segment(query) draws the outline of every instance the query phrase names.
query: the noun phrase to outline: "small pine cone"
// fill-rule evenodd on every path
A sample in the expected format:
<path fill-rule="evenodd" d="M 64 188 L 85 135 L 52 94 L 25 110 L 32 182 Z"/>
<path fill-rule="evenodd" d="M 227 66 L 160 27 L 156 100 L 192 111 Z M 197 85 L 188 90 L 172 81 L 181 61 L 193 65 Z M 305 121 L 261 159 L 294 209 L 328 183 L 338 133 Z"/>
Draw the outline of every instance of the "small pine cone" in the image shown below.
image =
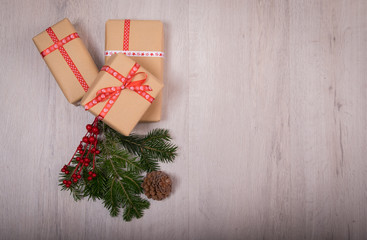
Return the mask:
<path fill-rule="evenodd" d="M 172 187 L 172 182 L 169 176 L 165 173 L 161 171 L 154 171 L 149 173 L 148 173 L 144 180 L 142 184 L 142 187 L 146 196 L 155 200 L 162 200 L 166 198 L 170 195 Z"/>

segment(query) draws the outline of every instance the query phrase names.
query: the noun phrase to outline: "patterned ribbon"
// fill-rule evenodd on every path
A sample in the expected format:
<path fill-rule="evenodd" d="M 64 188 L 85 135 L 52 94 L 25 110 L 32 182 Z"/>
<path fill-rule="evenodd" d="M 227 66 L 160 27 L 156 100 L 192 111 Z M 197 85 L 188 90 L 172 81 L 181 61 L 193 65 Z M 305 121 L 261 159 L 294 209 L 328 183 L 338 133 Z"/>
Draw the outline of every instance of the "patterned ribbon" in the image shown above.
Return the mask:
<path fill-rule="evenodd" d="M 54 32 L 51 27 L 50 27 L 46 29 L 46 31 L 54 43 L 54 44 L 44 50 L 40 53 L 43 58 L 52 52 L 58 49 L 70 68 L 81 85 L 84 91 L 87 92 L 87 91 L 89 87 L 85 80 L 66 51 L 63 46 L 64 45 L 74 39 L 79 38 L 79 36 L 76 32 L 71 34 L 60 40 L 59 40 Z"/>
<path fill-rule="evenodd" d="M 129 19 L 125 19 L 124 22 L 124 27 L 123 46 L 123 50 L 106 50 L 105 52 L 105 56 L 110 56 L 117 53 L 122 53 L 128 56 L 135 57 L 164 57 L 164 53 L 160 51 L 130 51 L 129 48 L 130 27 L 130 21 Z"/>
<path fill-rule="evenodd" d="M 128 19 L 127 18 L 124 22 L 124 34 L 123 45 L 123 49 L 124 51 L 128 51 L 129 49 L 129 42 L 130 26 L 130 20 Z"/>
<path fill-rule="evenodd" d="M 85 106 L 85 110 L 88 110 L 97 104 L 101 102 L 108 101 L 100 113 L 98 117 L 99 119 L 103 119 L 116 101 L 122 90 L 127 89 L 134 91 L 140 95 L 149 102 L 152 103 L 154 99 L 151 95 L 146 92 L 148 91 L 152 91 L 152 88 L 148 85 L 143 85 L 147 78 L 147 74 L 144 72 L 137 72 L 140 66 L 137 62 L 136 62 L 129 72 L 129 74 L 125 77 L 115 70 L 108 66 L 103 66 L 101 70 L 107 72 L 121 82 L 123 84 L 120 86 L 109 87 L 98 90 L 96 94 L 96 97 L 89 102 Z M 131 80 L 140 74 L 144 74 L 144 79 L 136 81 Z"/>
<path fill-rule="evenodd" d="M 164 57 L 164 52 L 156 51 L 133 51 L 115 50 L 106 50 L 105 52 L 105 56 L 112 56 L 113 54 L 122 53 L 130 57 Z"/>

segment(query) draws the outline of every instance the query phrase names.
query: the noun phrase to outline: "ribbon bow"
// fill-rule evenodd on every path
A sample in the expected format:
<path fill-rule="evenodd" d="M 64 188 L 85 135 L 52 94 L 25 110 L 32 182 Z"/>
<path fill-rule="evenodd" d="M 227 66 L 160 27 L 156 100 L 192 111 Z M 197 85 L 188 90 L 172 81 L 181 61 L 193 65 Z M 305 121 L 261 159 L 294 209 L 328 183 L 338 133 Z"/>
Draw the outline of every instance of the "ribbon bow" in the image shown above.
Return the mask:
<path fill-rule="evenodd" d="M 107 101 L 106 105 L 104 107 L 98 117 L 101 119 L 103 119 L 116 101 L 122 90 L 127 89 L 134 91 L 140 95 L 150 103 L 155 99 L 146 92 L 148 91 L 152 91 L 152 88 L 148 85 L 143 85 L 147 78 L 147 74 L 144 72 L 137 72 L 140 66 L 139 64 L 135 63 L 126 78 L 125 77 L 110 67 L 108 66 L 103 66 L 101 71 L 105 71 L 110 74 L 118 80 L 122 82 L 122 86 L 116 86 L 104 88 L 97 91 L 96 97 L 89 102 L 85 106 L 85 110 L 87 110 L 99 103 Z M 140 74 L 144 74 L 144 79 L 136 81 L 131 80 Z"/>

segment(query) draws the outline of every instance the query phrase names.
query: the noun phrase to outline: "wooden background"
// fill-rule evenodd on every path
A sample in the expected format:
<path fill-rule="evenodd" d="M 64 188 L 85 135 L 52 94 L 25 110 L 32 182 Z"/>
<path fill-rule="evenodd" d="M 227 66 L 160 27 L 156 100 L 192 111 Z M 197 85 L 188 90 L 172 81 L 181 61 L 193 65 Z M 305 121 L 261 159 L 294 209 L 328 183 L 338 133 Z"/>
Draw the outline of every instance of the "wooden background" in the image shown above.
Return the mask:
<path fill-rule="evenodd" d="M 300 0 L 216 1 L 170 0 L 134 1 L 60 0 L 50 1 L 1 0 L 0 31 L 1 67 L 0 110 L 2 114 L 0 147 L 1 155 L 0 180 L 0 239 L 359 239 L 367 239 L 367 0 Z M 140 19 L 161 19 L 165 25 L 166 59 L 163 119 L 160 123 L 138 125 L 136 132 L 145 132 L 156 127 L 168 128 L 173 132 L 175 142 L 180 146 L 179 156 L 174 163 L 161 166 L 174 177 L 174 192 L 170 198 L 162 202 L 152 202 L 151 208 L 145 212 L 144 218 L 127 223 L 121 217 L 112 218 L 100 202 L 74 202 L 67 192 L 61 192 L 57 185 L 59 170 L 70 157 L 84 131 L 84 125 L 94 118 L 82 109 L 69 105 L 32 42 L 32 37 L 67 16 L 77 29 L 99 67 L 103 65 L 104 25 L 107 19 L 123 18 Z"/>

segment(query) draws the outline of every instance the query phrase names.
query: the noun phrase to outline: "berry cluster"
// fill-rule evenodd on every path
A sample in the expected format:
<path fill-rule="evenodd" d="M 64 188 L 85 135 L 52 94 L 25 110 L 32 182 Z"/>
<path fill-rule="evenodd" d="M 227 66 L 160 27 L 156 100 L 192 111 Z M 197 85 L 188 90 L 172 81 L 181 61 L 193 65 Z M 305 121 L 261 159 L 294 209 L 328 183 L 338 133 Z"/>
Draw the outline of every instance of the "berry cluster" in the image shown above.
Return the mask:
<path fill-rule="evenodd" d="M 73 156 L 67 165 L 64 166 L 60 171 L 66 175 L 70 174 L 69 166 L 73 163 L 77 164 L 76 165 L 74 171 L 73 171 L 69 180 L 64 180 L 63 183 L 66 187 L 70 187 L 72 183 L 77 183 L 82 177 L 82 169 L 90 167 L 91 160 L 93 165 L 92 170 L 89 170 L 87 180 L 91 181 L 98 175 L 94 172 L 95 166 L 95 156 L 101 152 L 97 148 L 99 130 L 98 127 L 98 119 L 96 118 L 92 124 L 86 125 L 87 133 L 82 139 Z"/>

